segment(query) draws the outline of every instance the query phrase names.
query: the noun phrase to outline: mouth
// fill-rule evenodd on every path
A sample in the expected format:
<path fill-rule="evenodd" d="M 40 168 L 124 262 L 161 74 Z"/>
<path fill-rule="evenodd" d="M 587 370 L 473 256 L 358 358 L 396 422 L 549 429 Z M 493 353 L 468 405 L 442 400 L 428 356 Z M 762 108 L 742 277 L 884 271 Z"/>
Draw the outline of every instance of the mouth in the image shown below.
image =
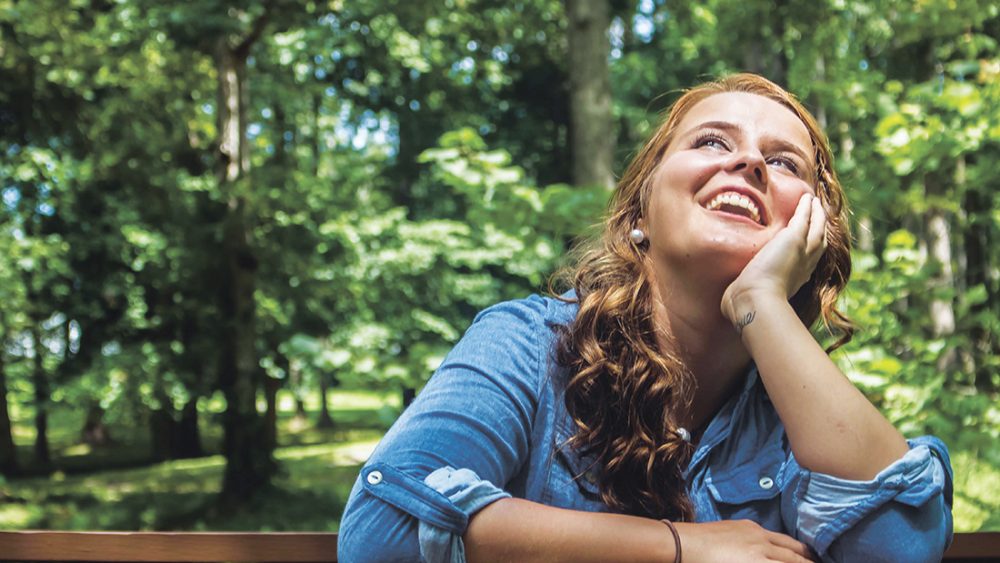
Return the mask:
<path fill-rule="evenodd" d="M 703 206 L 706 210 L 724 213 L 745 218 L 757 225 L 766 226 L 767 223 L 762 204 L 754 195 L 741 190 L 730 188 L 724 188 L 713 195 Z"/>

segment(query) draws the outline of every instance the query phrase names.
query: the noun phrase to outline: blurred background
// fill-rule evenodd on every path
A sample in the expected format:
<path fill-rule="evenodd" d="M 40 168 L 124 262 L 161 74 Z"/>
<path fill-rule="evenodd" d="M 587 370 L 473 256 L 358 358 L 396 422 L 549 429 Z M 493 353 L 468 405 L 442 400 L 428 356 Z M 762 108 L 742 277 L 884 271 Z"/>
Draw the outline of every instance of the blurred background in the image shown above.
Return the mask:
<path fill-rule="evenodd" d="M 1000 244 L 1000 8 L 994 0 L 565 0 L 240 0 L 0 0 L 0 528 L 334 530 L 360 464 L 482 307 L 543 290 L 576 237 L 593 232 L 615 179 L 681 89 L 726 72 L 756 71 L 796 92 L 827 129 L 853 209 L 854 276 L 841 304 L 864 329 L 833 358 L 907 436 L 932 432 L 947 441 L 954 457 L 956 530 L 1000 530 Z"/>

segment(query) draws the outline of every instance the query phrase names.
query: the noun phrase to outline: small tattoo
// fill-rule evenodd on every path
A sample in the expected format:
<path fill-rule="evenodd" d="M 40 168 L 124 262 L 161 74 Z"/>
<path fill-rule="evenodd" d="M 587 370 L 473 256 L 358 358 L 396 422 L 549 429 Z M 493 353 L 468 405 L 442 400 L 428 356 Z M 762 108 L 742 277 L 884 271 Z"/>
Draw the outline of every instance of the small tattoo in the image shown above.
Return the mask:
<path fill-rule="evenodd" d="M 756 312 L 752 311 L 745 315 L 737 321 L 736 326 L 737 332 L 741 334 L 744 328 L 750 324 L 754 320 Z"/>

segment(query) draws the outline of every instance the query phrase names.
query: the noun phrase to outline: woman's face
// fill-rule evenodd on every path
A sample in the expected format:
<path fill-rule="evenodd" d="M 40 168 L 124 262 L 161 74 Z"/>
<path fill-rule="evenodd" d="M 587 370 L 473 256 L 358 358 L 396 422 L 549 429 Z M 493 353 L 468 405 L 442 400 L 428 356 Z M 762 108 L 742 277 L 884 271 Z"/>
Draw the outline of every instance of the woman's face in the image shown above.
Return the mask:
<path fill-rule="evenodd" d="M 813 143 L 805 126 L 791 110 L 767 97 L 743 93 L 723 93 L 710 96 L 692 107 L 677 126 L 676 132 L 655 173 L 643 226 L 650 243 L 650 253 L 669 268 L 703 277 L 707 275 L 730 280 L 739 274 L 752 257 L 781 229 L 786 226 L 803 194 L 814 193 L 815 168 Z"/>

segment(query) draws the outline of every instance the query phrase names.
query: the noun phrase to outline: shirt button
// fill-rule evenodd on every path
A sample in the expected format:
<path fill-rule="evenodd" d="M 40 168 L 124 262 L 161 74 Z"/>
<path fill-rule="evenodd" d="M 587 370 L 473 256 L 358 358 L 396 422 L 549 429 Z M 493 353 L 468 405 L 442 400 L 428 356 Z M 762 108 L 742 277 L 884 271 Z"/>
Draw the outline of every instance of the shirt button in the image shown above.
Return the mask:
<path fill-rule="evenodd" d="M 769 477 L 764 477 L 760 478 L 759 482 L 759 486 L 765 490 L 770 489 L 774 486 L 773 480 Z"/>
<path fill-rule="evenodd" d="M 366 478 L 367 482 L 372 485 L 377 485 L 382 482 L 383 478 L 381 472 L 376 470 L 369 473 Z"/>

